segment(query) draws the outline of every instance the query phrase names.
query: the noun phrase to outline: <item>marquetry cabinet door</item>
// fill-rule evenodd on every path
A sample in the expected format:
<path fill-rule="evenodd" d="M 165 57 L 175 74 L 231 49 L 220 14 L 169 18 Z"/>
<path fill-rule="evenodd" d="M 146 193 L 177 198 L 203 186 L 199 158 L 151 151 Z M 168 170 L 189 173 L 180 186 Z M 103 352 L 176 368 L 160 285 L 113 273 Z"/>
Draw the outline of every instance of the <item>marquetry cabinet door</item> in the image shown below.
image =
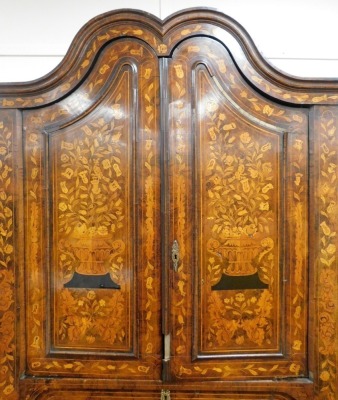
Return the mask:
<path fill-rule="evenodd" d="M 170 376 L 172 380 L 246 380 L 307 377 L 307 233 L 308 191 L 307 138 L 308 116 L 306 111 L 281 105 L 261 96 L 242 78 L 225 47 L 211 38 L 188 38 L 178 45 L 168 63 L 167 76 L 169 91 L 167 142 L 169 157 L 168 166 L 168 207 L 170 211 L 168 247 L 172 246 L 169 277 L 172 290 L 167 298 L 169 310 L 167 335 L 171 338 Z"/>
<path fill-rule="evenodd" d="M 26 296 L 27 374 L 37 376 L 88 377 L 150 379 L 160 379 L 162 354 L 160 316 L 160 298 L 161 278 L 160 273 L 159 166 L 158 59 L 147 45 L 136 40 L 122 39 L 111 43 L 104 49 L 84 82 L 66 98 L 41 109 L 23 112 L 26 236 Z"/>

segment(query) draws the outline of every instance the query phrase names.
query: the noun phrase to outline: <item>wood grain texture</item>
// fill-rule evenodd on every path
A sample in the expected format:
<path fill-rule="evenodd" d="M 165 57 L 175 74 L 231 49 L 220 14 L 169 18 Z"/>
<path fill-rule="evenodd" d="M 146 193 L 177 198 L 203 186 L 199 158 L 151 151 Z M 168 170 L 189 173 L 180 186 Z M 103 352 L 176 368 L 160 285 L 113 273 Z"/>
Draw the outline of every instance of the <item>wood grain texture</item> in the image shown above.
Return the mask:
<path fill-rule="evenodd" d="M 336 180 L 337 152 L 336 136 L 338 111 L 336 107 L 316 107 L 313 112 L 312 148 L 315 155 L 312 168 L 313 184 L 313 204 L 316 210 L 313 216 L 312 223 L 315 234 L 313 240 L 313 273 L 314 286 L 312 291 L 318 300 L 313 304 L 314 314 L 312 324 L 318 331 L 318 335 L 311 339 L 312 345 L 319 350 L 313 357 L 313 367 L 317 376 L 318 398 L 323 399 L 335 399 L 337 395 L 337 387 L 333 382 L 337 377 L 336 360 L 336 340 L 337 322 L 336 318 L 337 296 L 337 257 L 336 253 L 337 243 L 337 225 L 335 209 L 337 202 Z"/>
<path fill-rule="evenodd" d="M 162 398 L 185 399 L 296 399 L 333 400 L 337 398 L 337 293 L 336 176 L 337 157 L 338 85 L 335 80 L 301 80 L 279 74 L 263 60 L 245 30 L 227 16 L 209 9 L 181 11 L 163 21 L 139 11 L 122 10 L 96 17 L 79 32 L 60 67 L 34 84 L 0 85 L 0 399 Z"/>
<path fill-rule="evenodd" d="M 255 112 L 248 113 L 240 106 L 248 98 L 253 99 L 255 95 L 232 68 L 231 60 L 225 59 L 221 48 L 209 39 L 187 39 L 174 53 L 169 65 L 169 82 L 172 89 L 169 103 L 173 106 L 170 112 L 169 148 L 172 182 L 170 190 L 172 194 L 172 240 L 176 238 L 180 246 L 180 262 L 177 274 L 172 275 L 173 285 L 177 288 L 172 297 L 173 340 L 172 359 L 175 376 L 179 379 L 194 379 L 198 376 L 208 379 L 247 379 L 247 377 L 306 376 L 306 359 L 307 250 L 302 246 L 307 240 L 307 132 L 307 115 L 267 102 L 256 95 Z M 239 104 L 232 98 L 227 78 L 236 82 L 236 91 L 246 94 Z M 216 284 L 228 282 L 232 286 L 220 291 L 213 290 Z M 244 286 L 237 286 L 233 277 L 241 277 Z M 221 74 L 218 82 L 215 77 L 217 68 Z M 281 275 L 289 283 L 283 285 Z M 191 363 L 191 351 L 196 359 Z M 228 68 L 226 77 L 221 75 Z M 251 284 L 250 279 L 258 280 Z"/>
<path fill-rule="evenodd" d="M 149 50 L 138 42 L 134 43 L 125 40 L 117 44 L 119 57 L 114 45 L 106 51 L 90 80 L 84 87 L 89 89 L 88 102 L 84 102 L 82 87 L 69 99 L 45 109 L 43 113 L 34 111 L 25 113 L 24 121 L 27 134 L 25 146 L 26 170 L 29 181 L 26 187 L 27 236 L 27 278 L 28 310 L 34 317 L 28 321 L 28 363 L 31 373 L 71 375 L 75 373 L 83 375 L 112 376 L 158 377 L 161 352 L 159 314 L 160 295 L 159 242 L 154 239 L 159 237 L 159 188 L 158 113 L 156 109 L 158 104 L 157 61 Z M 110 280 L 116 283 L 119 289 L 86 286 L 79 288 L 68 287 L 75 274 L 94 277 L 108 275 Z M 95 96 L 96 86 L 102 86 L 100 96 Z M 90 359 L 82 358 L 91 353 Z M 47 215 L 53 216 L 49 223 Z"/>
<path fill-rule="evenodd" d="M 19 245 L 22 240 L 22 224 L 20 220 L 22 216 L 22 182 L 21 126 L 21 117 L 18 112 L 11 110 L 1 110 L 0 115 L 0 232 L 0 398 L 18 399 L 18 377 L 20 372 L 19 354 L 23 344 L 22 338 L 16 335 L 19 330 L 23 329 L 22 322 L 23 313 L 19 311 L 19 298 L 22 294 L 22 273 L 21 269 L 22 261 L 22 254 Z"/>
<path fill-rule="evenodd" d="M 67 398 L 76 396 L 80 399 L 91 396 L 95 398 L 102 395 L 108 398 L 119 398 L 123 396 L 134 398 L 140 397 L 145 399 L 160 398 L 162 390 L 166 391 L 170 390 L 170 397 L 181 399 L 192 398 L 218 398 L 228 400 L 245 398 L 252 400 L 260 397 L 265 398 L 272 395 L 279 399 L 292 399 L 303 400 L 313 397 L 312 385 L 310 381 L 300 379 L 286 384 L 281 382 L 277 383 L 272 381 L 260 382 L 256 381 L 252 382 L 246 387 L 235 382 L 226 387 L 218 382 L 215 382 L 210 391 L 210 383 L 196 382 L 184 385 L 171 383 L 163 384 L 159 382 L 155 383 L 136 380 L 132 382 L 121 379 L 118 383 L 111 381 L 90 380 L 82 381 L 72 379 L 64 380 L 61 388 L 56 381 L 48 380 L 35 380 L 27 379 L 23 382 L 22 389 L 22 395 L 28 398 L 36 399 L 53 397 L 60 398 L 60 396 Z"/>
<path fill-rule="evenodd" d="M 227 45 L 240 68 L 249 81 L 259 89 L 283 101 L 299 104 L 337 104 L 338 98 L 338 84 L 335 80 L 324 79 L 320 80 L 300 79 L 284 75 L 274 69 L 262 57 L 245 29 L 231 18 L 218 11 L 203 9 L 191 9 L 176 13 L 162 21 L 152 15 L 135 10 L 131 13 L 127 10 L 114 11 L 103 14 L 91 20 L 80 31 L 72 43 L 62 63 L 51 73 L 33 83 L 27 84 L 0 84 L 0 92 L 3 96 L 0 101 L 3 108 L 21 108 L 37 106 L 55 101 L 67 94 L 88 74 L 98 51 L 111 41 L 126 36 L 130 36 L 143 40 L 150 45 L 159 56 L 168 56 L 174 48 L 178 42 L 192 36 L 201 35 L 213 36 Z"/>

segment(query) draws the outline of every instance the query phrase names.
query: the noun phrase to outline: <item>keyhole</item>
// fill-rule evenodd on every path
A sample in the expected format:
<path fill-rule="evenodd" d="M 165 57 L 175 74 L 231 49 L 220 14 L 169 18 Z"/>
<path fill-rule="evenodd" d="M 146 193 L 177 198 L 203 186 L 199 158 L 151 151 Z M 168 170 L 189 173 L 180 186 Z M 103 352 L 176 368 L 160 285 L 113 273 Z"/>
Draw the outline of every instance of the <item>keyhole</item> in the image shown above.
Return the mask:
<path fill-rule="evenodd" d="M 172 251 L 171 253 L 173 265 L 174 271 L 177 271 L 179 259 L 179 249 L 178 242 L 175 240 L 172 247 Z"/>

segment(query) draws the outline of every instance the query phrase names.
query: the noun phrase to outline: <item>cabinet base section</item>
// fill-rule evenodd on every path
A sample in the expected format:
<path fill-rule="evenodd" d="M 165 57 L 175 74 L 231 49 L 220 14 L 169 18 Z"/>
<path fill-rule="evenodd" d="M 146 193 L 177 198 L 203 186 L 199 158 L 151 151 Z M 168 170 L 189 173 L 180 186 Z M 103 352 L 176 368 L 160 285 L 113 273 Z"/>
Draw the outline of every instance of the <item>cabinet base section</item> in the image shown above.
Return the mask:
<path fill-rule="evenodd" d="M 273 398 L 277 400 L 305 400 L 314 398 L 314 387 L 313 382 L 307 379 L 299 379 L 284 381 L 257 381 L 235 382 L 225 382 L 179 383 L 164 383 L 160 381 L 145 382 L 145 381 L 126 380 L 76 379 L 31 378 L 27 377 L 20 380 L 20 399 L 31 400 L 77 400 L 100 399 L 104 400 L 111 399 L 117 400 L 132 399 L 185 400 L 192 399 L 215 400 L 269 400 Z"/>

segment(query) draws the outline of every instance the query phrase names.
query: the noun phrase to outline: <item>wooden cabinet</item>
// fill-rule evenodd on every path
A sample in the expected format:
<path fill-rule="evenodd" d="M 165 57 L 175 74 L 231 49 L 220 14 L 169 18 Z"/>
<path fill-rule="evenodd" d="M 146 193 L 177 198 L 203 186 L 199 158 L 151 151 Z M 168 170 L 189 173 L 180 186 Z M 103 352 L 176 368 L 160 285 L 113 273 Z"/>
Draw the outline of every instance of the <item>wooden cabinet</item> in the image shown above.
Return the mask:
<path fill-rule="evenodd" d="M 106 48 L 86 82 L 75 91 L 70 102 L 69 97 L 43 109 L 24 112 L 23 121 L 27 134 L 24 143 L 26 184 L 25 191 L 27 223 L 26 227 L 27 301 L 35 316 L 27 321 L 28 365 L 32 374 L 89 376 L 94 368 L 95 375 L 103 377 L 111 376 L 159 379 L 161 358 L 160 295 L 161 278 L 160 251 L 160 194 L 158 84 L 157 79 L 158 61 L 143 43 L 127 40 L 114 43 Z M 76 112 L 68 109 L 71 102 Z"/>
<path fill-rule="evenodd" d="M 170 324 L 172 328 L 172 365 L 175 378 L 182 379 L 237 379 L 306 376 L 307 300 L 307 234 L 308 174 L 307 145 L 308 114 L 300 109 L 291 109 L 266 100 L 249 88 L 235 68 L 228 53 L 221 44 L 210 38 L 193 38 L 185 41 L 175 50 L 169 64 L 169 167 L 170 241 L 177 240 L 180 248 L 180 259 L 176 272 L 171 270 Z"/>
<path fill-rule="evenodd" d="M 107 13 L 91 21 L 78 35 L 63 63 L 51 74 L 33 84 L 0 86 L 0 249 L 0 366 L 0 398 L 9 399 L 192 399 L 336 399 L 336 309 L 337 305 L 336 220 L 336 143 L 338 84 L 332 81 L 305 81 L 283 76 L 264 63 L 245 31 L 228 17 L 214 11 L 200 10 L 179 13 L 163 22 L 140 12 Z"/>

